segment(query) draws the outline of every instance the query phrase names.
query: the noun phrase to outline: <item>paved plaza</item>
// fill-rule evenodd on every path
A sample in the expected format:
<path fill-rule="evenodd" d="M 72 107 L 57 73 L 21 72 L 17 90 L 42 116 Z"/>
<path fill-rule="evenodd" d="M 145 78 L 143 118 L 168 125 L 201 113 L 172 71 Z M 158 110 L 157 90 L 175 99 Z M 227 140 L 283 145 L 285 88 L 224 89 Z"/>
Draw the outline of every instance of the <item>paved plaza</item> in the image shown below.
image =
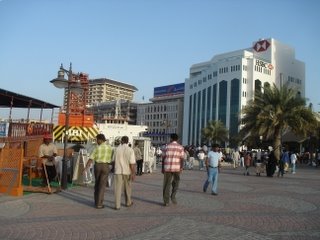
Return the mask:
<path fill-rule="evenodd" d="M 20 198 L 0 195 L 0 239 L 16 240 L 39 239 L 50 240 L 57 239 L 62 240 L 133 239 L 150 239 L 154 240 L 175 239 L 270 239 L 320 239 L 320 169 L 308 167 L 298 168 L 296 174 L 285 174 L 284 178 L 275 177 L 271 178 L 255 176 L 253 168 L 251 176 L 244 176 L 242 168 L 234 169 L 225 165 L 219 177 L 219 194 L 215 196 L 202 192 L 202 185 L 206 177 L 206 172 L 197 170 L 186 170 L 182 172 L 180 187 L 177 197 L 178 205 L 171 204 L 167 207 L 163 206 L 162 197 L 162 184 L 163 176 L 159 170 L 151 174 L 137 176 L 133 186 L 133 206 L 129 208 L 123 205 L 119 211 L 114 210 L 114 197 L 112 189 L 107 189 L 104 209 L 94 209 L 93 204 L 93 187 L 75 186 L 57 194 L 33 193 Z"/>

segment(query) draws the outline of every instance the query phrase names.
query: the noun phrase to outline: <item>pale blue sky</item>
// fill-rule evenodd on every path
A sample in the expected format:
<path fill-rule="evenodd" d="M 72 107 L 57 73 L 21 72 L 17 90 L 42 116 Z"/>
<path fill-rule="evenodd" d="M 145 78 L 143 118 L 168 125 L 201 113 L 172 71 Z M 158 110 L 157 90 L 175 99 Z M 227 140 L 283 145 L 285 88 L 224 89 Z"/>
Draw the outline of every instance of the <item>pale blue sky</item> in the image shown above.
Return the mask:
<path fill-rule="evenodd" d="M 320 56 L 320 0 L 269 0 L 265 1 L 249 0 L 105 0 L 0 0 L 0 88 L 41 99 L 57 105 L 62 105 L 63 91 L 54 87 L 49 81 L 55 78 L 61 62 L 67 69 L 71 61 L 75 72 L 87 72 L 91 78 L 107 77 L 136 86 L 138 90 L 135 95 L 135 101 L 141 101 L 143 96 L 146 100 L 152 97 L 154 87 L 183 82 L 188 77 L 190 66 L 196 63 L 210 60 L 214 55 L 245 48 L 251 47 L 253 42 L 261 38 L 274 38 L 295 48 L 297 59 L 306 63 L 306 96 L 315 105 L 315 110 L 320 111 L 320 70 L 318 57 Z"/>

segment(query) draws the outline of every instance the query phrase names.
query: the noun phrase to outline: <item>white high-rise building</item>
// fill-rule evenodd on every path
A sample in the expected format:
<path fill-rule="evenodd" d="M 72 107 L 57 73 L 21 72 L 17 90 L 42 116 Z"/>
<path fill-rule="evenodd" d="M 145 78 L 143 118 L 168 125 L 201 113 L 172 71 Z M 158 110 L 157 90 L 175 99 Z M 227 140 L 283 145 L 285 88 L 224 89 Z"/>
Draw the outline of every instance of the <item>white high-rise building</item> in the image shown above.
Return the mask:
<path fill-rule="evenodd" d="M 229 131 L 230 137 L 238 132 L 240 128 L 239 124 L 241 110 L 254 95 L 255 91 L 259 90 L 267 84 L 280 86 L 287 83 L 292 87 L 297 89 L 299 94 L 305 98 L 305 64 L 295 58 L 295 50 L 291 47 L 271 38 L 269 39 L 261 39 L 253 43 L 252 47 L 214 56 L 210 61 L 195 64 L 191 66 L 189 78 L 185 82 L 184 109 L 183 140 L 183 145 L 188 145 L 192 144 L 197 145 L 202 143 L 201 136 L 201 129 L 205 127 L 210 120 L 221 120 Z"/>

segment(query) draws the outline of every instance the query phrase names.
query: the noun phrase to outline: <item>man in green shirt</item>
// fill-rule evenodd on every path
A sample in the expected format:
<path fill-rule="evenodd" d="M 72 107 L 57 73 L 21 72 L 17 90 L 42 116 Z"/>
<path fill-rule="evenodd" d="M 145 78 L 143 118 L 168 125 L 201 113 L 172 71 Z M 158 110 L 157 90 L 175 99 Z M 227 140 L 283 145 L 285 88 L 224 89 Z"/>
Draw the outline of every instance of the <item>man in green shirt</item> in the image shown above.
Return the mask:
<path fill-rule="evenodd" d="M 112 148 L 110 145 L 106 144 L 106 139 L 104 135 L 99 133 L 96 137 L 97 143 L 97 145 L 92 152 L 86 165 L 86 169 L 88 169 L 93 161 L 95 162 L 94 167 L 95 184 L 94 189 L 94 199 L 96 209 L 100 209 L 104 208 L 104 195 L 107 181 L 109 172 L 109 164 L 111 163 L 112 157 Z"/>

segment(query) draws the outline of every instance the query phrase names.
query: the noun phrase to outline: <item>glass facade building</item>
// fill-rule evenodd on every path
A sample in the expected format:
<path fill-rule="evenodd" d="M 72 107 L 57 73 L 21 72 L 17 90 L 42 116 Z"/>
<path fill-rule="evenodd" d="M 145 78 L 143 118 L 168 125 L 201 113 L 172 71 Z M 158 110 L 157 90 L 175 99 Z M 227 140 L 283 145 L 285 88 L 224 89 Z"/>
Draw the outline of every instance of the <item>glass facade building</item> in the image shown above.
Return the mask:
<path fill-rule="evenodd" d="M 237 134 L 241 127 L 240 121 L 241 117 L 241 109 L 246 105 L 249 100 L 253 99 L 256 91 L 263 91 L 263 88 L 266 84 L 280 86 L 287 83 L 294 88 L 298 89 L 299 94 L 304 98 L 305 92 L 305 67 L 304 63 L 296 59 L 294 49 L 274 39 L 261 39 L 255 42 L 248 48 L 214 56 L 211 60 L 204 62 L 195 64 L 191 66 L 189 76 L 185 82 L 184 102 L 183 133 L 182 145 L 202 145 L 202 141 L 201 130 L 206 127 L 208 122 L 212 120 L 220 120 L 229 131 L 229 136 L 233 136 Z"/>

